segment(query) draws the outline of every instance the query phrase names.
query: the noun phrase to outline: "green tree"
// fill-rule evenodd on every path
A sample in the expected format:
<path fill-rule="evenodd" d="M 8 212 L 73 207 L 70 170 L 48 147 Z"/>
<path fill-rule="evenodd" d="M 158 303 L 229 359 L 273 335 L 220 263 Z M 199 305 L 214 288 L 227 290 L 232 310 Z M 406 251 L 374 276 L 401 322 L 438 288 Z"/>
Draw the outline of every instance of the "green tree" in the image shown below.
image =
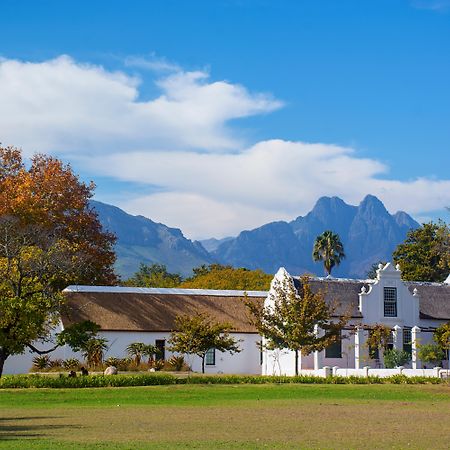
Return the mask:
<path fill-rule="evenodd" d="M 372 325 L 367 327 L 368 331 L 368 336 L 364 345 L 368 348 L 369 354 L 370 359 L 378 359 L 380 349 L 383 354 L 388 348 L 389 343 L 391 338 L 392 332 L 390 328 L 382 324 L 377 324 Z"/>
<path fill-rule="evenodd" d="M 340 239 L 339 235 L 328 230 L 317 237 L 314 243 L 312 256 L 314 261 L 323 261 L 324 267 L 327 274 L 330 275 L 334 266 L 338 266 L 345 257 L 344 249 Z"/>
<path fill-rule="evenodd" d="M 187 288 L 234 290 L 268 290 L 273 276 L 265 273 L 260 270 L 251 270 L 244 268 L 233 268 L 232 266 L 216 264 L 212 264 L 208 266 L 204 265 L 197 268 L 193 269 L 194 275 L 190 278 L 180 284 L 180 287 Z"/>
<path fill-rule="evenodd" d="M 196 355 L 200 357 L 202 361 L 202 373 L 205 373 L 205 356 L 209 349 L 215 349 L 221 352 L 237 353 L 241 351 L 236 340 L 230 334 L 232 327 L 230 324 L 216 322 L 206 314 L 199 312 L 192 316 L 177 316 L 175 323 L 175 331 L 172 331 L 169 341 L 169 351 L 190 355 Z"/>
<path fill-rule="evenodd" d="M 379 262 L 375 263 L 372 264 L 366 275 L 368 279 L 376 279 L 377 277 L 377 270 L 379 269 L 379 265 L 385 266 L 387 263 L 387 261 L 384 261 L 380 260 Z"/>
<path fill-rule="evenodd" d="M 178 274 L 173 274 L 168 272 L 166 266 L 162 264 L 154 264 L 148 265 L 141 263 L 138 271 L 130 278 L 123 283 L 127 286 L 145 287 L 149 287 L 170 288 L 179 286 L 182 280 L 181 276 Z"/>
<path fill-rule="evenodd" d="M 265 348 L 269 350 L 278 349 L 288 349 L 295 352 L 295 372 L 298 376 L 298 361 L 300 352 L 306 356 L 313 352 L 322 350 L 338 340 L 344 327 L 348 321 L 349 315 L 342 316 L 336 321 L 332 321 L 336 305 L 328 305 L 325 300 L 323 292 L 313 293 L 307 277 L 303 277 L 301 281 L 301 289 L 298 293 L 289 274 L 284 273 L 281 278 L 275 278 L 269 293 L 268 302 L 264 305 L 248 300 L 246 304 L 249 309 L 252 323 L 258 331 L 266 340 Z M 316 333 L 316 325 L 321 333 Z"/>
<path fill-rule="evenodd" d="M 33 157 L 29 166 L 25 167 L 20 150 L 10 147 L 0 148 L 0 377 L 7 357 L 22 353 L 28 348 L 39 353 L 47 353 L 34 347 L 33 342 L 47 339 L 52 329 L 59 319 L 59 313 L 65 301 L 60 291 L 69 284 L 112 284 L 116 282 L 113 267 L 115 256 L 112 249 L 115 239 L 113 235 L 103 232 L 95 212 L 88 205 L 95 185 L 82 183 L 69 167 L 56 159 L 42 155 Z"/>
<path fill-rule="evenodd" d="M 404 243 L 398 245 L 393 254 L 394 261 L 399 264 L 402 271 L 402 277 L 404 280 L 427 281 L 440 282 L 444 281 L 450 272 L 450 227 L 442 221 L 438 221 L 437 223 L 429 222 L 414 230 L 410 230 Z"/>
<path fill-rule="evenodd" d="M 450 322 L 441 325 L 434 331 L 433 338 L 436 343 L 444 350 L 450 350 Z"/>
<path fill-rule="evenodd" d="M 418 358 L 422 361 L 426 363 L 430 363 L 434 365 L 440 365 L 443 359 L 445 359 L 445 353 L 441 346 L 434 343 L 430 343 L 419 346 L 418 353 Z"/>

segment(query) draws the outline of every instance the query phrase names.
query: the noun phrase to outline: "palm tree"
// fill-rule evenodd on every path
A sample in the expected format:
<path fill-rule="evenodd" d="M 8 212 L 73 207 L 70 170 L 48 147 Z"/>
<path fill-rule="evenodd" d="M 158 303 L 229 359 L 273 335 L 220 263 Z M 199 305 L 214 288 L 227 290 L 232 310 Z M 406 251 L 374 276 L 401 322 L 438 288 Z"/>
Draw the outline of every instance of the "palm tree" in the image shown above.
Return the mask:
<path fill-rule="evenodd" d="M 129 356 L 134 358 L 134 362 L 136 366 L 139 366 L 142 358 L 146 353 L 146 344 L 145 344 L 141 342 L 135 342 L 128 345 L 128 346 L 126 350 Z"/>
<path fill-rule="evenodd" d="M 102 362 L 103 358 L 104 351 L 108 348 L 107 344 L 108 340 L 104 338 L 91 338 L 85 344 L 83 348 L 83 355 L 86 360 L 89 367 L 92 368 L 100 366 Z"/>
<path fill-rule="evenodd" d="M 345 256 L 343 245 L 338 234 L 336 234 L 328 230 L 315 239 L 312 256 L 314 261 L 323 261 L 324 267 L 329 276 L 333 267 L 339 265 L 341 261 Z"/>
<path fill-rule="evenodd" d="M 148 364 L 152 364 L 155 359 L 158 352 L 158 350 L 155 345 L 149 344 L 147 346 L 146 344 L 143 353 L 143 355 L 148 357 Z"/>

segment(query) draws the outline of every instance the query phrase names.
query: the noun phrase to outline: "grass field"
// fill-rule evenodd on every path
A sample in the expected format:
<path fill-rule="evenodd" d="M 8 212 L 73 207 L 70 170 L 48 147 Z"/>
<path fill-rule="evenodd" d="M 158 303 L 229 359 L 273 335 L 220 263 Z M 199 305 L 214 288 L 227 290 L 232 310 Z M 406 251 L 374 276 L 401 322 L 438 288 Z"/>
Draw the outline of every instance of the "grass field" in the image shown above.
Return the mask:
<path fill-rule="evenodd" d="M 450 387 L 446 385 L 240 385 L 236 386 L 210 385 L 183 385 L 124 388 L 11 390 L 0 391 L 0 448 L 17 449 L 77 449 L 82 448 L 105 449 L 186 448 L 428 448 L 450 448 Z"/>

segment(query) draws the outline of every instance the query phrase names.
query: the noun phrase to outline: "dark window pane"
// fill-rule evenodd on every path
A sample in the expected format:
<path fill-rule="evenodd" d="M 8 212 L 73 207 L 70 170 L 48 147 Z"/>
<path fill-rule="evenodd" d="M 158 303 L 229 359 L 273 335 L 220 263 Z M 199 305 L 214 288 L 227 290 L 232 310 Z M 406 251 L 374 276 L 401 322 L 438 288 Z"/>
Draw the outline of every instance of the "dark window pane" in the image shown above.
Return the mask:
<path fill-rule="evenodd" d="M 155 345 L 158 351 L 157 350 L 156 359 L 159 360 L 165 360 L 165 341 L 164 339 L 162 340 L 157 340 L 155 341 Z"/>
<path fill-rule="evenodd" d="M 212 348 L 208 350 L 205 357 L 205 361 L 206 365 L 215 365 L 215 348 Z"/>
<path fill-rule="evenodd" d="M 397 317 L 397 289 L 394 287 L 385 287 L 384 290 L 384 316 L 387 317 Z"/>
<path fill-rule="evenodd" d="M 325 349 L 325 357 L 328 358 L 342 358 L 342 341 L 340 337 L 338 340 L 329 346 Z"/>

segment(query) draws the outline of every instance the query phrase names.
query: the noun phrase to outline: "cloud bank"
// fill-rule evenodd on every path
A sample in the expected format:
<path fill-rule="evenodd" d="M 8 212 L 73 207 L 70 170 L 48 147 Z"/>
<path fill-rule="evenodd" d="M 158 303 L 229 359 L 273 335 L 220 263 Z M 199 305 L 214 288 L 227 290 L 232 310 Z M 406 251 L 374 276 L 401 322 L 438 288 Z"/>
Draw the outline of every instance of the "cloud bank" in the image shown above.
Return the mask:
<path fill-rule="evenodd" d="M 81 64 L 66 56 L 55 59 L 37 63 L 8 60 L 0 60 L 0 142 L 22 147 L 27 155 L 37 151 L 57 154 L 66 160 L 75 162 L 88 173 L 147 187 L 145 196 L 137 189 L 124 201 L 121 191 L 111 192 L 107 199 L 131 213 L 145 215 L 154 220 L 179 227 L 191 238 L 221 237 L 274 220 L 288 220 L 307 212 L 321 195 L 336 195 L 353 204 L 357 203 L 368 193 L 378 196 L 392 212 L 402 209 L 419 217 L 450 203 L 450 180 L 418 178 L 402 182 L 390 176 L 388 167 L 374 158 L 360 158 L 356 149 L 320 143 L 294 142 L 277 139 L 247 144 L 234 120 L 272 112 L 283 105 L 269 94 L 251 92 L 243 86 L 226 81 L 212 81 L 205 71 L 187 72 L 164 60 L 152 61 L 163 65 L 144 67 L 147 60 L 132 60 L 131 65 L 157 71 L 160 77 L 153 81 L 159 94 L 149 101 L 140 99 L 141 79 L 123 72 L 111 72 L 100 66 Z"/>

